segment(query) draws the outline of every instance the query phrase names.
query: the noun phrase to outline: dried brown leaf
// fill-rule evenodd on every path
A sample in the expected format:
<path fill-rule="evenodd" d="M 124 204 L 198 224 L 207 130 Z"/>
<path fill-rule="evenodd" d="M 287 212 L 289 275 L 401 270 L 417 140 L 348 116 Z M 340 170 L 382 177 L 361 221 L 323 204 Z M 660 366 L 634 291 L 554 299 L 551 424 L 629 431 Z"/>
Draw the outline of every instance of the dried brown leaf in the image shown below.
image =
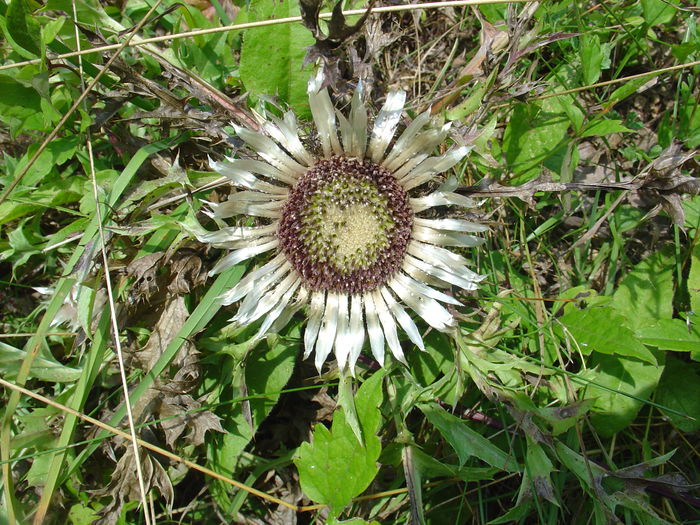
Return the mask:
<path fill-rule="evenodd" d="M 130 501 L 139 501 L 141 497 L 133 448 L 128 446 L 119 460 L 111 476 L 109 484 L 94 493 L 100 497 L 109 496 L 112 500 L 100 511 L 101 517 L 95 524 L 102 525 L 114 525 L 119 519 L 123 503 Z M 174 492 L 172 484 L 163 466 L 155 459 L 146 453 L 142 453 L 141 465 L 146 491 L 156 488 L 165 499 L 167 508 L 171 510 L 174 497 Z"/>
<path fill-rule="evenodd" d="M 202 402 L 205 398 L 197 400 L 186 394 L 182 395 L 165 396 L 159 409 L 159 418 L 163 420 L 161 426 L 164 432 L 168 446 L 174 447 L 176 442 L 187 429 L 189 432 L 183 437 L 188 443 L 197 446 L 203 444 L 206 432 L 210 430 L 224 432 L 220 422 L 220 418 L 208 410 L 202 410 Z"/>

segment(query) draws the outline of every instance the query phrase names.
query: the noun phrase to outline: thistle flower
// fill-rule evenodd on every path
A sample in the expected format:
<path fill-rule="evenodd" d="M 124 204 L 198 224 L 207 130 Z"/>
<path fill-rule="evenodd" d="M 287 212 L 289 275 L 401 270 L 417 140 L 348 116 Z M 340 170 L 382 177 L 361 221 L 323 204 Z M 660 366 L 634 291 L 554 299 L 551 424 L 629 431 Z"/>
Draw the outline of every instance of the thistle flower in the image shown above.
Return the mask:
<path fill-rule="evenodd" d="M 301 142 L 293 112 L 261 121 L 264 134 L 235 126 L 235 132 L 254 155 L 249 158 L 230 158 L 210 165 L 243 191 L 234 192 L 225 203 L 211 204 L 211 216 L 222 219 L 238 216 L 257 217 L 258 226 L 228 226 L 213 232 L 198 231 L 199 240 L 231 251 L 212 269 L 212 275 L 261 254 L 269 254 L 267 261 L 252 271 L 220 298 L 225 306 L 241 300 L 233 321 L 244 325 L 263 318 L 257 337 L 282 328 L 298 310 L 306 306 L 308 319 L 304 336 L 304 359 L 315 352 L 315 364 L 319 371 L 332 350 L 340 368 L 353 370 L 366 338 L 374 358 L 383 366 L 386 345 L 397 360 L 406 363 L 397 328 L 401 328 L 415 346 L 424 351 L 423 337 L 406 307 L 438 331 L 447 332 L 455 328 L 455 319 L 443 304 L 460 305 L 456 299 L 440 290 L 453 286 L 472 291 L 481 277 L 467 268 L 466 259 L 444 247 L 475 247 L 484 240 L 473 235 L 488 228 L 463 219 L 423 217 L 428 209 L 447 206 L 472 207 L 474 201 L 448 190 L 420 191 L 421 187 L 459 162 L 471 148 L 456 146 L 440 156 L 429 156 L 447 136 L 449 124 L 436 129 L 428 112 L 417 116 L 394 141 L 405 102 L 405 91 L 389 93 L 368 134 L 368 117 L 360 86 L 355 92 L 347 117 L 334 109 L 329 94 L 316 77 L 309 82 L 308 96 L 321 150 L 317 155 Z"/>

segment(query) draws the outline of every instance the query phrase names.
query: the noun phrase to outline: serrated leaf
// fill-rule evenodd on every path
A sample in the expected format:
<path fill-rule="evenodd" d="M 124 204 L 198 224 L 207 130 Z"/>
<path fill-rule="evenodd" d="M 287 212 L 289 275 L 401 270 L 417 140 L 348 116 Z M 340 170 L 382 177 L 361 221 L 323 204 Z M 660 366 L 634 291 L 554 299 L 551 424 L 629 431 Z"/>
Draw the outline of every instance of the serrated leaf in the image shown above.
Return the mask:
<path fill-rule="evenodd" d="M 636 416 L 644 401 L 648 399 L 656 386 L 663 370 L 663 366 L 653 365 L 637 359 L 619 356 L 597 354 L 593 354 L 589 362 L 589 367 L 595 367 L 595 371 L 587 371 L 587 377 L 595 383 L 588 386 L 585 391 L 585 397 L 595 399 L 591 419 L 597 430 L 602 434 L 609 436 L 629 425 Z"/>
<path fill-rule="evenodd" d="M 303 61 L 307 47 L 314 43 L 313 36 L 300 24 L 276 24 L 246 30 L 243 37 L 240 64 L 240 75 L 246 89 L 255 96 L 277 96 L 294 108 L 303 117 L 301 109 L 308 107 L 306 90 L 310 71 L 302 71 Z M 260 20 L 299 16 L 298 2 L 294 0 L 279 2 L 272 0 L 263 0 L 254 4 L 251 19 Z"/>
<path fill-rule="evenodd" d="M 574 339 L 581 351 L 585 354 L 589 354 L 593 351 L 601 353 L 635 357 L 654 364 L 656 360 L 651 352 L 636 337 L 633 331 L 625 327 L 626 319 L 610 307 L 590 307 L 585 309 L 571 312 L 560 318 L 560 322 Z"/>
<path fill-rule="evenodd" d="M 364 438 L 364 447 L 360 445 L 342 410 L 336 410 L 330 432 L 323 424 L 317 424 L 314 429 L 312 443 L 302 443 L 295 463 L 299 471 L 301 487 L 305 494 L 316 502 L 327 505 L 331 508 L 331 513 L 336 516 L 356 496 L 363 492 L 372 481 L 378 472 L 377 460 L 381 451 L 381 443 L 376 434 L 381 421 L 381 413 L 377 410 L 382 398 L 381 381 L 384 375 L 378 372 L 365 382 L 357 392 L 355 402 Z"/>
<path fill-rule="evenodd" d="M 461 466 L 471 457 L 475 457 L 498 469 L 515 472 L 520 468 L 514 458 L 499 448 L 482 435 L 470 428 L 465 421 L 448 413 L 436 404 L 427 404 L 418 406 L 430 422 L 453 448 L 457 454 Z"/>

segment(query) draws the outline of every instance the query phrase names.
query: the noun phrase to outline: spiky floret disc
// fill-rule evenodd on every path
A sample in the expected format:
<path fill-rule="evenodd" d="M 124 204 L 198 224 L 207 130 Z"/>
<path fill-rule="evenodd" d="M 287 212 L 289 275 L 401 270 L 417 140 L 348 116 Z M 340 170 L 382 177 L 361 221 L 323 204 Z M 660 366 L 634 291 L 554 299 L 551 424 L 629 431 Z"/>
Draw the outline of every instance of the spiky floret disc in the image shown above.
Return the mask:
<path fill-rule="evenodd" d="M 302 176 L 291 191 L 283 210 L 277 233 L 282 251 L 310 290 L 343 292 L 353 294 L 369 291 L 387 282 L 401 265 L 410 239 L 413 217 L 407 193 L 389 171 L 367 160 L 363 161 L 338 156 L 319 161 Z"/>

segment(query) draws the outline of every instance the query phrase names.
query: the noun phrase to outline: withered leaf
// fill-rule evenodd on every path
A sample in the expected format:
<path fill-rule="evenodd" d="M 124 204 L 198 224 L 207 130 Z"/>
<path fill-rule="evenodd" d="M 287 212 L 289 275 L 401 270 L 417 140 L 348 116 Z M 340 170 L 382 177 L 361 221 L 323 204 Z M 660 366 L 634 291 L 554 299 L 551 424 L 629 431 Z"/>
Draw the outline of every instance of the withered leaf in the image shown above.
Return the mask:
<path fill-rule="evenodd" d="M 141 497 L 133 448 L 129 446 L 119 460 L 111 476 L 111 480 L 107 486 L 94 492 L 99 496 L 109 496 L 112 501 L 100 511 L 102 517 L 96 523 L 100 525 L 113 525 L 118 521 L 123 503 L 130 501 L 139 501 Z M 172 483 L 162 465 L 150 455 L 143 453 L 141 464 L 145 487 L 147 491 L 155 487 L 165 499 L 168 509 L 172 508 L 174 493 Z"/>
<path fill-rule="evenodd" d="M 146 344 L 136 355 L 138 359 L 142 364 L 144 370 L 148 371 L 153 367 L 164 351 L 177 334 L 182 326 L 189 316 L 189 313 L 185 305 L 184 299 L 180 294 L 167 299 L 161 314 Z M 186 355 L 192 350 L 192 345 L 187 342 L 182 345 L 182 348 L 173 363 L 177 366 L 184 360 Z"/>
<path fill-rule="evenodd" d="M 197 400 L 186 394 L 168 396 L 164 397 L 159 412 L 160 418 L 163 419 L 161 426 L 164 432 L 168 446 L 173 447 L 185 430 L 190 430 L 183 438 L 194 446 L 203 445 L 205 435 L 208 430 L 224 432 L 220 422 L 220 418 L 208 410 L 202 410 L 202 402 L 204 398 Z"/>
<path fill-rule="evenodd" d="M 173 293 L 178 294 L 182 294 L 189 293 L 192 287 L 196 286 L 205 282 L 207 277 L 207 273 L 202 271 L 202 260 L 196 255 L 186 254 L 173 259 L 170 264 L 171 281 L 168 285 L 168 290 Z"/>
<path fill-rule="evenodd" d="M 126 271 L 127 275 L 133 277 L 135 281 L 131 291 L 132 296 L 138 301 L 151 296 L 157 289 L 157 274 L 159 267 L 159 263 L 164 256 L 164 252 L 156 252 L 144 256 L 134 260 L 127 266 Z"/>
<path fill-rule="evenodd" d="M 300 0 L 300 8 L 303 24 L 310 30 L 316 41 L 314 45 L 309 47 L 304 62 L 304 66 L 318 59 L 322 60 L 325 70 L 325 83 L 334 85 L 339 74 L 338 69 L 339 50 L 344 42 L 358 33 L 369 15 L 376 0 L 371 0 L 366 11 L 355 24 L 351 25 L 346 24 L 346 20 L 342 10 L 342 0 L 338 1 L 333 9 L 331 20 L 327 23 L 328 29 L 328 35 L 324 34 L 320 27 L 319 16 L 323 0 Z"/>

